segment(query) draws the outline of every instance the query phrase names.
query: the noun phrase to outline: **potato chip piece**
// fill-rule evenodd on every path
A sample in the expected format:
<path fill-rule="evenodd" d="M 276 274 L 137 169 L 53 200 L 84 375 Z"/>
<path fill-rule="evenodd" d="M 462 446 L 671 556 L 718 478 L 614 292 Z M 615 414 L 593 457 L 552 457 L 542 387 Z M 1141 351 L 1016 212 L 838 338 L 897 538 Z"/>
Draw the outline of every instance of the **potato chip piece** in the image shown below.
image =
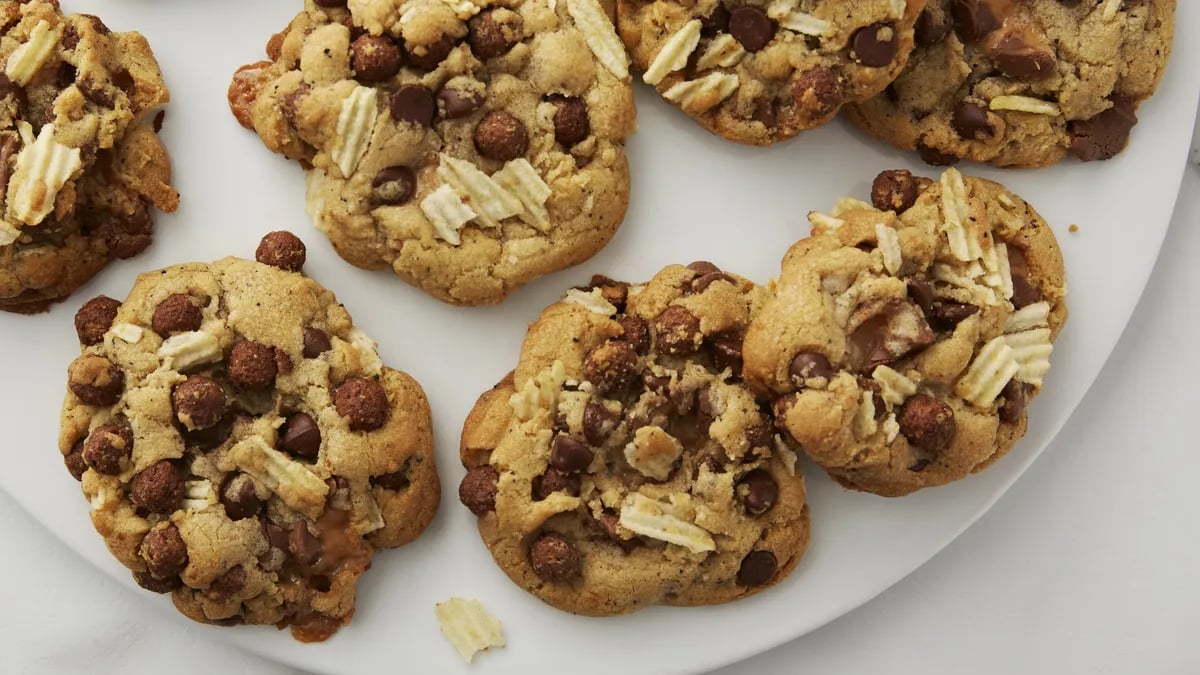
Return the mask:
<path fill-rule="evenodd" d="M 831 26 L 830 22 L 819 18 L 814 15 L 801 11 L 796 0 L 773 0 L 767 7 L 766 14 L 783 28 L 806 35 L 818 37 L 828 34 Z"/>
<path fill-rule="evenodd" d="M 1014 378 L 1021 382 L 1041 387 L 1043 383 L 1043 378 L 1050 367 L 1049 357 L 1054 349 L 1050 339 L 1050 331 L 1048 327 L 1029 330 L 1004 335 L 1005 342 L 1013 351 L 1013 356 L 1020 368 Z"/>
<path fill-rule="evenodd" d="M 206 331 L 192 331 L 177 334 L 167 339 L 160 345 L 157 354 L 165 367 L 178 371 L 186 370 L 198 365 L 220 361 L 224 356 L 218 340 L 216 336 Z"/>
<path fill-rule="evenodd" d="M 895 406 L 903 404 L 905 400 L 917 392 L 917 384 L 903 374 L 885 365 L 878 365 L 870 375 L 881 387 L 880 394 L 885 403 Z"/>
<path fill-rule="evenodd" d="M 253 435 L 235 444 L 228 450 L 225 459 L 252 477 L 276 495 L 290 508 L 312 519 L 318 518 L 324 509 L 329 487 L 324 481 L 303 464 L 274 449 L 259 435 Z"/>
<path fill-rule="evenodd" d="M 51 27 L 47 21 L 41 20 L 32 29 L 26 42 L 18 46 L 10 55 L 5 68 L 5 74 L 11 82 L 21 86 L 27 85 L 51 56 L 61 39 L 62 31 L 61 27 Z"/>
<path fill-rule="evenodd" d="M 554 413 L 557 408 L 558 397 L 567 378 L 564 364 L 559 360 L 555 360 L 552 365 L 544 369 L 534 377 L 527 379 L 522 388 L 512 395 L 509 400 L 510 406 L 520 421 L 531 420 L 539 409 L 544 409 Z"/>
<path fill-rule="evenodd" d="M 889 413 L 883 421 L 880 426 L 884 433 L 884 439 L 886 443 L 892 443 L 899 434 L 900 428 L 895 413 Z"/>
<path fill-rule="evenodd" d="M 435 614 L 441 631 L 451 643 L 463 660 L 470 664 L 476 654 L 494 647 L 505 647 L 501 622 L 494 618 L 477 600 L 452 597 L 446 601 L 435 605 Z"/>
<path fill-rule="evenodd" d="M 356 508 L 352 509 L 355 516 L 353 526 L 360 535 L 365 535 L 383 528 L 385 524 L 384 518 L 376 500 L 369 495 L 365 495 L 361 500 L 356 500 Z"/>
<path fill-rule="evenodd" d="M 526 223 L 544 232 L 550 228 L 549 215 L 545 205 L 552 193 L 551 189 L 534 168 L 524 157 L 507 162 L 500 170 L 493 174 L 492 178 L 520 201 L 524 209 L 517 214 Z"/>
<path fill-rule="evenodd" d="M 1102 8 L 1101 18 L 1106 21 L 1112 20 L 1121 7 L 1123 0 L 1106 0 Z"/>
<path fill-rule="evenodd" d="M 336 127 L 337 140 L 329 155 L 344 177 L 349 178 L 356 169 L 369 144 L 378 114 L 377 105 L 377 89 L 357 85 L 342 103 Z"/>
<path fill-rule="evenodd" d="M 835 232 L 846 223 L 844 220 L 816 211 L 807 213 L 807 218 L 811 225 L 813 234 L 827 234 Z"/>
<path fill-rule="evenodd" d="M 989 108 L 994 111 L 1008 110 L 1050 116 L 1057 116 L 1061 114 L 1060 108 L 1054 103 L 1031 97 L 1015 95 L 1001 95 L 993 98 L 989 103 Z"/>
<path fill-rule="evenodd" d="M 966 197 L 966 190 L 962 175 L 954 168 L 945 171 L 940 178 L 942 193 L 943 228 L 946 234 L 951 252 L 958 261 L 969 262 L 976 258 L 970 251 L 966 226 L 969 219 L 969 210 Z"/>
<path fill-rule="evenodd" d="M 643 75 L 644 82 L 651 85 L 656 85 L 667 75 L 685 67 L 690 56 L 699 43 L 701 31 L 701 20 L 693 19 L 684 24 L 680 29 L 665 42 Z"/>
<path fill-rule="evenodd" d="M 1049 327 L 1050 304 L 1044 300 L 1026 306 L 1016 311 L 1010 315 L 1005 324 L 1004 333 L 1014 333 L 1040 327 Z"/>
<path fill-rule="evenodd" d="M 686 111 L 692 114 L 701 114 L 718 105 L 732 94 L 738 88 L 740 83 L 737 75 L 726 73 L 714 72 L 697 79 L 678 82 L 661 94 L 665 99 L 677 103 Z"/>
<path fill-rule="evenodd" d="M 715 542 L 710 534 L 698 526 L 679 517 L 678 507 L 672 504 L 658 501 L 637 492 L 629 494 L 623 501 L 620 508 L 619 525 L 635 533 L 684 547 L 694 553 L 701 553 L 715 550 Z"/>
<path fill-rule="evenodd" d="M 477 14 L 484 8 L 490 4 L 490 0 L 442 0 L 442 2 L 452 9 L 459 20 L 466 21 Z"/>
<path fill-rule="evenodd" d="M 21 235 L 20 230 L 6 222 L 0 220 L 0 247 L 9 245 L 16 241 Z"/>
<path fill-rule="evenodd" d="M 364 374 L 371 376 L 377 376 L 381 374 L 383 365 L 381 358 L 378 353 L 378 343 L 358 327 L 352 327 L 348 334 L 349 342 L 359 354 L 359 364 Z"/>
<path fill-rule="evenodd" d="M 1008 249 L 1006 244 L 997 244 L 996 249 L 998 268 L 998 272 L 1000 279 L 999 289 L 1002 298 L 1010 300 L 1014 292 L 1011 271 L 1011 267 L 1008 254 Z"/>
<path fill-rule="evenodd" d="M 979 407 L 987 407 L 991 405 L 1004 387 L 1017 373 L 1020 367 L 1016 360 L 1013 349 L 1007 345 L 1004 336 L 999 336 L 987 342 L 974 359 L 966 372 L 959 380 L 955 387 L 955 394 Z"/>
<path fill-rule="evenodd" d="M 736 65 L 744 58 L 745 50 L 733 36 L 727 33 L 721 33 L 712 39 L 705 50 L 697 60 L 697 71 L 700 72 L 717 67 L 731 67 Z"/>
<path fill-rule="evenodd" d="M 643 475 L 664 482 L 670 475 L 672 469 L 682 453 L 683 447 L 678 440 L 659 427 L 652 426 L 638 428 L 632 441 L 627 444 L 624 450 L 624 457 L 629 464 Z"/>
<path fill-rule="evenodd" d="M 112 326 L 108 332 L 116 338 L 130 344 L 135 344 L 139 342 L 143 335 L 143 329 L 136 325 L 128 323 L 119 323 Z"/>
<path fill-rule="evenodd" d="M 623 44 L 617 35 L 612 21 L 597 0 L 568 0 L 568 12 L 583 35 L 586 43 L 603 66 L 619 79 L 625 79 L 629 77 L 627 54 Z"/>
<path fill-rule="evenodd" d="M 887 271 L 892 274 L 898 273 L 903 263 L 903 258 L 898 233 L 891 227 L 881 223 L 875 226 L 878 246 L 881 253 L 884 266 Z"/>
<path fill-rule="evenodd" d="M 83 165 L 80 150 L 54 141 L 55 123 L 48 123 L 42 127 L 35 140 L 29 142 L 33 130 L 22 120 L 19 124 L 26 145 L 16 156 L 7 193 L 7 215 L 9 221 L 29 225 L 36 225 L 46 218 L 54 208 L 56 197 L 64 185 L 81 171 Z"/>
<path fill-rule="evenodd" d="M 457 159 L 443 153 L 439 157 L 438 177 L 446 184 L 450 185 L 454 190 L 477 214 L 475 219 L 478 224 L 492 228 L 498 228 L 502 220 L 519 214 L 523 209 L 521 201 L 473 164 L 467 161 Z"/>
<path fill-rule="evenodd" d="M 854 435 L 861 440 L 866 439 L 875 434 L 878 429 L 878 424 L 875 419 L 875 408 L 873 392 L 865 389 L 861 394 L 860 403 L 851 424 Z"/>
<path fill-rule="evenodd" d="M 464 203 L 457 193 L 448 184 L 443 184 L 420 201 L 420 207 L 432 225 L 436 236 L 456 247 L 461 243 L 460 230 L 468 222 L 475 218 L 477 214 L 468 206 Z"/>
<path fill-rule="evenodd" d="M 210 481 L 206 479 L 185 480 L 185 494 L 182 507 L 187 511 L 200 511 L 217 502 L 217 497 Z"/>
<path fill-rule="evenodd" d="M 575 304 L 583 307 L 595 313 L 610 317 L 617 313 L 617 308 L 604 297 L 600 288 L 594 288 L 590 292 L 577 289 L 571 289 L 567 291 L 564 301 L 570 304 Z"/>
<path fill-rule="evenodd" d="M 852 211 L 877 211 L 871 204 L 850 196 L 841 196 L 836 201 L 831 213 L 835 217 L 840 217 L 845 214 Z"/>

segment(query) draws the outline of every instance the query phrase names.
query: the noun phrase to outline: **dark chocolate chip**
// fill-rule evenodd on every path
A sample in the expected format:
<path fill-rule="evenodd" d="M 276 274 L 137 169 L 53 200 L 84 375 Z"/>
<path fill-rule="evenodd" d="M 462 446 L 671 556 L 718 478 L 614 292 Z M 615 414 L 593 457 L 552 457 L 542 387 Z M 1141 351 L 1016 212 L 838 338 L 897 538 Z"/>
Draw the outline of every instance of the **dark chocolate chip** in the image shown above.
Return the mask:
<path fill-rule="evenodd" d="M 957 134 L 965 140 L 987 140 L 995 134 L 995 128 L 989 119 L 987 107 L 979 102 L 964 99 L 955 106 L 952 116 L 951 124 Z"/>
<path fill-rule="evenodd" d="M 956 32 L 963 41 L 968 43 L 978 41 L 985 37 L 1000 26 L 1000 21 L 993 13 L 988 0 L 951 0 L 951 13 L 953 17 Z"/>
<path fill-rule="evenodd" d="M 932 2 L 919 16 L 914 27 L 914 39 L 917 45 L 928 46 L 942 42 L 950 32 L 952 25 L 948 14 L 943 7 L 935 9 Z"/>
<path fill-rule="evenodd" d="M 1017 423 L 1023 415 L 1032 390 L 1031 385 L 1021 383 L 1015 380 L 1010 380 L 1001 391 L 1001 396 L 1004 400 L 998 411 L 1000 421 L 1006 423 Z"/>
<path fill-rule="evenodd" d="M 798 389 L 804 388 L 806 379 L 819 378 L 831 379 L 834 373 L 831 363 L 824 355 L 811 351 L 801 351 L 794 357 L 789 365 L 789 376 L 793 385 Z"/>
<path fill-rule="evenodd" d="M 302 412 L 291 415 L 281 431 L 278 443 L 281 449 L 295 456 L 310 459 L 317 459 L 322 441 L 321 432 L 315 420 L 311 415 Z"/>
<path fill-rule="evenodd" d="M 464 117 L 481 107 L 484 101 L 483 97 L 471 92 L 459 90 L 451 86 L 445 86 L 438 94 L 437 98 L 443 116 L 448 119 L 454 119 Z"/>
<path fill-rule="evenodd" d="M 917 152 L 921 159 L 928 164 L 934 166 L 950 166 L 955 164 L 961 159 L 949 153 L 929 145 L 922 140 L 917 143 Z"/>
<path fill-rule="evenodd" d="M 586 471 L 592 462 L 594 457 L 592 449 L 585 443 L 566 435 L 559 435 L 553 440 L 549 463 L 552 467 L 567 473 L 580 473 Z"/>
<path fill-rule="evenodd" d="M 542 475 L 535 478 L 533 484 L 535 499 L 542 500 L 555 493 L 562 492 L 572 496 L 579 496 L 581 489 L 581 478 L 579 474 L 570 474 L 550 467 Z"/>
<path fill-rule="evenodd" d="M 1046 79 L 1054 75 L 1056 68 L 1056 60 L 1054 54 L 1029 44 L 1018 33 L 1007 33 L 991 45 L 990 58 L 999 70 L 1009 77 L 1029 81 L 1038 81 Z"/>
<path fill-rule="evenodd" d="M 746 511 L 752 515 L 760 515 L 771 509 L 778 499 L 778 484 L 768 471 L 764 469 L 754 469 L 741 478 L 739 485 L 741 489 L 739 489 Z"/>
<path fill-rule="evenodd" d="M 593 399 L 588 401 L 584 410 L 582 425 L 585 438 L 589 444 L 598 447 L 603 445 L 619 424 L 619 414 L 612 412 L 598 401 Z"/>
<path fill-rule="evenodd" d="M 737 582 L 743 586 L 750 587 L 763 586 L 770 582 L 775 575 L 777 567 L 777 561 L 775 556 L 771 551 L 757 550 L 749 552 L 742 560 L 737 576 Z"/>
<path fill-rule="evenodd" d="M 747 5 L 733 10 L 729 15 L 728 24 L 728 31 L 747 51 L 756 52 L 762 49 L 770 43 L 774 36 L 776 27 L 774 23 L 761 8 Z"/>
<path fill-rule="evenodd" d="M 231 475 L 226 479 L 219 492 L 219 499 L 225 510 L 227 516 L 232 520 L 237 521 L 256 515 L 262 507 L 263 502 L 258 495 L 252 478 L 245 474 L 237 473 Z"/>
<path fill-rule="evenodd" d="M 409 59 L 416 67 L 427 71 L 436 69 L 455 47 L 457 40 L 449 34 L 443 34 L 434 42 L 422 45 L 407 44 L 407 51 Z"/>
<path fill-rule="evenodd" d="M 908 277 L 906 280 L 907 297 L 919 307 L 927 317 L 932 310 L 935 298 L 932 287 L 929 282 L 918 277 Z"/>
<path fill-rule="evenodd" d="M 315 328 L 306 328 L 303 338 L 303 356 L 306 358 L 317 358 L 322 354 L 332 349 L 332 343 L 328 335 L 322 330 Z"/>
<path fill-rule="evenodd" d="M 321 554 L 323 547 L 321 540 L 311 534 L 308 529 L 304 520 L 298 520 L 293 525 L 288 536 L 287 549 L 292 556 L 300 565 L 308 565 L 315 561 Z"/>
<path fill-rule="evenodd" d="M 852 37 L 853 49 L 853 54 L 861 64 L 870 67 L 881 67 L 889 65 L 894 61 L 898 51 L 898 36 L 893 24 L 885 22 L 880 22 L 863 27 L 856 31 Z"/>
<path fill-rule="evenodd" d="M 430 90 L 419 84 L 408 84 L 400 87 L 392 96 L 390 104 L 390 111 L 393 119 L 412 123 L 427 127 L 431 126 L 437 109 L 434 97 Z"/>
<path fill-rule="evenodd" d="M 979 307 L 966 303 L 949 300 L 935 300 L 927 314 L 931 326 L 939 330 L 946 331 L 953 330 L 961 321 L 979 312 Z"/>
<path fill-rule="evenodd" d="M 1111 108 L 1087 120 L 1072 121 L 1068 123 L 1068 132 L 1071 138 L 1070 153 L 1082 161 L 1108 160 L 1123 150 L 1127 143 L 1132 129 L 1137 123 L 1135 103 L 1130 98 L 1119 97 L 1114 100 Z"/>
<path fill-rule="evenodd" d="M 580 142 L 588 137 L 590 133 L 590 126 L 587 105 L 581 98 L 558 95 L 550 95 L 547 100 L 555 107 L 554 122 L 556 142 L 568 148 Z"/>

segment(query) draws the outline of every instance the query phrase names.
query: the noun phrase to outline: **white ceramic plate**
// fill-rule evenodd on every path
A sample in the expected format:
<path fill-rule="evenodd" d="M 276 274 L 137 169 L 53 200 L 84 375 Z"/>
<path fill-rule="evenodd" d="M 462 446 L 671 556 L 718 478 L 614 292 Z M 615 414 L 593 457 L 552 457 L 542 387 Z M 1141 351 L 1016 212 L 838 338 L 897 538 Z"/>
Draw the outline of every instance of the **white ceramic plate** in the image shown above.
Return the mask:
<path fill-rule="evenodd" d="M 881 169 L 905 166 L 932 175 L 934 171 L 837 123 L 771 150 L 729 145 L 699 129 L 643 88 L 639 89 L 640 131 L 630 144 L 635 196 L 625 227 L 608 248 L 588 263 L 529 285 L 500 307 L 468 309 L 445 306 L 383 272 L 370 274 L 342 263 L 304 215 L 302 171 L 266 150 L 233 120 L 224 102 L 229 76 L 238 65 L 260 58 L 268 36 L 285 25 L 300 3 L 296 0 L 90 0 L 62 0 L 66 10 L 97 13 L 115 30 L 142 30 L 156 49 L 173 94 L 163 135 L 172 153 L 183 206 L 175 216 L 159 218 L 156 244 L 140 258 L 112 266 L 68 302 L 39 317 L 0 316 L 0 347 L 6 355 L 0 422 L 7 448 L 0 484 L 63 541 L 106 572 L 134 587 L 127 571 L 111 559 L 91 527 L 79 488 L 64 469 L 55 443 L 66 366 L 79 351 L 70 319 L 81 301 L 100 293 L 124 298 L 137 272 L 185 261 L 252 255 L 260 235 L 271 229 L 292 228 L 309 243 L 308 274 L 338 293 L 360 326 L 379 341 L 385 362 L 412 373 L 425 387 L 433 405 L 444 496 L 441 512 L 432 527 L 414 545 L 379 555 L 361 584 L 355 621 L 323 645 L 301 645 L 272 628 L 208 629 L 175 615 L 167 599 L 144 594 L 183 628 L 230 640 L 243 648 L 310 670 L 337 674 L 396 668 L 421 672 L 468 672 L 438 633 L 432 605 L 450 596 L 477 597 L 504 622 L 509 647 L 480 656 L 470 672 L 683 673 L 715 668 L 802 635 L 862 604 L 918 567 L 959 534 L 994 502 L 1050 441 L 1089 387 L 1116 342 L 1148 278 L 1169 221 L 1185 160 L 1200 83 L 1200 45 L 1186 37 L 1200 33 L 1200 5 L 1180 2 L 1176 50 L 1159 94 L 1143 106 L 1130 150 L 1108 163 L 1082 164 L 1071 161 L 1037 172 L 1002 172 L 973 166 L 962 169 L 1003 181 L 1037 207 L 1059 234 L 1069 272 L 1071 319 L 1059 342 L 1045 393 L 1032 407 L 1028 437 L 1008 456 L 982 475 L 896 501 L 843 491 L 807 463 L 813 520 L 813 542 L 796 572 L 777 587 L 747 600 L 713 608 L 652 608 L 628 617 L 592 620 L 555 611 L 520 591 L 498 570 L 476 535 L 473 516 L 456 504 L 458 430 L 473 400 L 513 366 L 527 322 L 565 290 L 596 273 L 642 281 L 666 263 L 708 259 L 762 283 L 774 275 L 786 246 L 807 233 L 806 212 L 829 207 L 842 193 L 866 198 L 872 177 Z"/>

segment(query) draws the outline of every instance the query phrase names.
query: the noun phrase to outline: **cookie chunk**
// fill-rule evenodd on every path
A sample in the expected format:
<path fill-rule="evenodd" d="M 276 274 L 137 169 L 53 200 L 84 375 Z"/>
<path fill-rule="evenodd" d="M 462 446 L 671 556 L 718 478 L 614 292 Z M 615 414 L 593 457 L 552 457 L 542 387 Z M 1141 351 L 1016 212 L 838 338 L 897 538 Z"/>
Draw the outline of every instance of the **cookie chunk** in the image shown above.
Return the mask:
<path fill-rule="evenodd" d="M 961 175 L 951 168 L 937 182 L 916 178 L 906 171 L 887 171 L 875 179 L 871 205 L 844 198 L 832 215 L 812 214 L 813 236 L 797 243 L 787 252 L 775 290 L 748 330 L 744 346 L 745 380 L 760 393 L 774 396 L 777 421 L 817 464 L 846 487 L 893 497 L 960 479 L 995 462 L 1025 433 L 1027 403 L 1041 391 L 1054 340 L 1067 317 L 1062 256 L 1052 231 L 1033 208 L 998 184 Z"/>
<path fill-rule="evenodd" d="M 1124 149 L 1135 124 L 1138 104 L 1155 92 L 1171 48 L 1176 0 L 931 0 L 917 24 L 917 46 L 905 71 L 882 95 L 847 108 L 849 118 L 866 131 L 903 149 L 915 149 L 930 164 L 943 165 L 963 159 L 1003 166 L 1032 167 L 1053 164 L 1069 154 L 1084 161 L 1109 159 Z"/>
<path fill-rule="evenodd" d="M 188 263 L 141 275 L 124 304 L 103 296 L 86 304 L 75 319 L 84 353 L 70 365 L 59 444 L 69 471 L 81 481 L 95 527 L 113 554 L 145 589 L 171 594 L 178 611 L 201 623 L 288 625 L 297 641 L 324 641 L 353 615 L 357 578 L 368 568 L 375 550 L 402 545 L 419 535 L 432 519 L 440 499 L 432 449 L 430 410 L 421 387 L 409 376 L 382 365 L 373 341 L 356 328 L 333 294 L 294 270 L 304 261 L 303 243 L 286 233 L 271 233 L 259 249 L 259 262 L 229 258 L 209 264 Z"/>
<path fill-rule="evenodd" d="M 390 268 L 401 278 L 446 302 L 462 305 L 497 303 L 515 288 L 539 276 L 585 261 L 606 244 L 622 222 L 629 200 L 629 176 L 623 141 L 633 131 L 635 114 L 626 57 L 609 18 L 596 0 L 521 0 L 500 6 L 421 0 L 405 4 L 403 19 L 395 3 L 373 0 L 333 3 L 308 0 L 306 8 L 267 48 L 271 60 L 248 66 L 236 73 L 229 97 L 236 117 L 259 134 L 266 146 L 308 166 L 307 197 L 310 214 L 344 259 L 363 268 Z"/>
<path fill-rule="evenodd" d="M 748 3 L 738 0 L 619 0 L 619 32 L 645 82 L 711 132 L 729 140 L 758 145 L 772 144 L 831 121 L 844 104 L 867 99 L 882 91 L 903 69 L 913 46 L 914 24 L 926 0 L 840 0 L 836 1 L 788 0 Z"/>
<path fill-rule="evenodd" d="M 6 63 L 0 73 L 0 186 L 4 187 L 0 220 L 0 310 L 27 313 L 43 311 L 81 286 L 113 259 L 135 256 L 151 243 L 153 227 L 152 207 L 174 212 L 179 196 L 170 185 L 169 159 L 147 116 L 168 100 L 168 92 L 147 41 L 138 33 L 112 33 L 98 17 L 81 14 L 62 15 L 57 2 L 1 2 L 0 10 L 0 62 Z"/>
<path fill-rule="evenodd" d="M 749 282 L 706 263 L 664 268 L 650 283 L 632 286 L 597 276 L 590 288 L 572 290 L 563 300 L 547 308 L 529 330 L 516 371 L 480 398 L 465 424 L 461 444 L 462 463 L 468 470 L 459 487 L 460 500 L 478 517 L 479 532 L 498 564 L 518 585 L 557 608 L 589 616 L 628 613 L 650 604 L 699 605 L 731 601 L 773 585 L 789 574 L 803 554 L 809 534 L 805 489 L 792 444 L 776 433 L 769 407 L 754 398 L 741 381 L 741 341 L 761 292 Z"/>

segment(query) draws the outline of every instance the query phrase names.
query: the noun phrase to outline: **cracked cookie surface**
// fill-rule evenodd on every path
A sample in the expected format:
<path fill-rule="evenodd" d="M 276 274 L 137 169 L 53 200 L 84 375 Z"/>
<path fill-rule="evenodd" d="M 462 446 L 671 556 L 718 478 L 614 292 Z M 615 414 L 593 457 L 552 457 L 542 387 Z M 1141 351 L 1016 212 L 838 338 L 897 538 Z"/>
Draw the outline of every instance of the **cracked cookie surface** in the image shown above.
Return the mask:
<path fill-rule="evenodd" d="M 267 147 L 306 164 L 308 211 L 344 259 L 363 268 L 391 268 L 400 278 L 451 304 L 474 305 L 500 302 L 510 291 L 534 278 L 579 263 L 599 251 L 617 231 L 629 202 L 629 176 L 623 141 L 633 131 L 635 115 L 626 57 L 607 14 L 596 0 L 522 0 L 500 3 L 449 3 L 427 0 L 406 3 L 403 12 L 390 0 L 309 1 L 301 14 L 267 47 L 271 60 L 247 66 L 236 74 L 229 96 L 236 116 L 258 133 Z"/>
<path fill-rule="evenodd" d="M 1070 155 L 1085 161 L 1110 159 L 1127 146 L 1139 103 L 1154 94 L 1171 50 L 1176 0 L 932 0 L 917 24 L 917 45 L 906 69 L 886 92 L 867 102 L 846 107 L 849 118 L 862 129 L 900 148 L 919 151 L 928 163 L 942 165 L 963 159 L 1003 166 L 1030 167 L 1049 165 Z"/>
<path fill-rule="evenodd" d="M 112 259 L 134 257 L 152 242 L 152 207 L 174 212 L 179 196 L 171 186 L 168 156 L 147 116 L 169 99 L 161 74 L 146 39 L 136 32 L 112 33 L 99 18 L 84 14 L 63 15 L 56 2 L 6 2 L 0 2 L 0 151 L 0 185 L 4 186 L 0 224 L 0 309 L 23 313 L 43 311 L 89 280 Z"/>
<path fill-rule="evenodd" d="M 844 103 L 865 100 L 883 90 L 901 71 L 913 46 L 913 25 L 926 0 L 772 0 L 768 2 L 736 0 L 621 0 L 618 6 L 619 29 L 636 68 L 644 72 L 643 80 L 657 89 L 662 96 L 716 135 L 738 142 L 765 145 L 787 139 L 832 120 Z"/>
<path fill-rule="evenodd" d="M 727 602 L 762 590 L 788 576 L 803 554 L 809 538 L 808 509 L 794 451 L 775 430 L 770 413 L 741 383 L 741 339 L 762 292 L 749 282 L 706 263 L 664 268 L 649 284 L 631 286 L 600 277 L 545 310 L 529 330 L 515 372 L 478 400 L 464 426 L 460 452 L 468 472 L 459 486 L 459 498 L 478 518 L 479 533 L 499 566 L 522 588 L 557 608 L 585 615 L 615 615 L 653 604 L 698 605 Z"/>
<path fill-rule="evenodd" d="M 1041 391 L 1054 339 L 1066 320 L 1065 279 L 1061 254 L 1051 229 L 1032 207 L 997 183 L 962 176 L 951 168 L 935 182 L 901 171 L 884 171 L 873 183 L 872 205 L 844 198 L 832 215 L 812 214 L 813 235 L 795 244 L 786 254 L 775 290 L 748 330 L 744 346 L 745 380 L 758 391 L 775 397 L 776 420 L 816 463 L 846 487 L 892 497 L 953 481 L 985 468 L 1004 454 L 1026 432 L 1026 404 Z"/>
<path fill-rule="evenodd" d="M 368 568 L 375 550 L 402 545 L 419 535 L 435 514 L 440 492 L 432 450 L 430 410 L 422 389 L 410 376 L 382 365 L 373 342 L 358 329 L 332 293 L 298 272 L 304 261 L 304 245 L 290 233 L 276 232 L 265 237 L 255 263 L 230 257 L 210 264 L 186 263 L 140 276 L 125 303 L 101 296 L 83 305 L 75 319 L 84 353 L 70 365 L 58 447 L 90 503 L 92 522 L 113 554 L 145 589 L 171 594 L 176 608 L 193 620 L 218 624 L 276 624 L 301 641 L 323 641 L 352 619 L 358 577 Z"/>

